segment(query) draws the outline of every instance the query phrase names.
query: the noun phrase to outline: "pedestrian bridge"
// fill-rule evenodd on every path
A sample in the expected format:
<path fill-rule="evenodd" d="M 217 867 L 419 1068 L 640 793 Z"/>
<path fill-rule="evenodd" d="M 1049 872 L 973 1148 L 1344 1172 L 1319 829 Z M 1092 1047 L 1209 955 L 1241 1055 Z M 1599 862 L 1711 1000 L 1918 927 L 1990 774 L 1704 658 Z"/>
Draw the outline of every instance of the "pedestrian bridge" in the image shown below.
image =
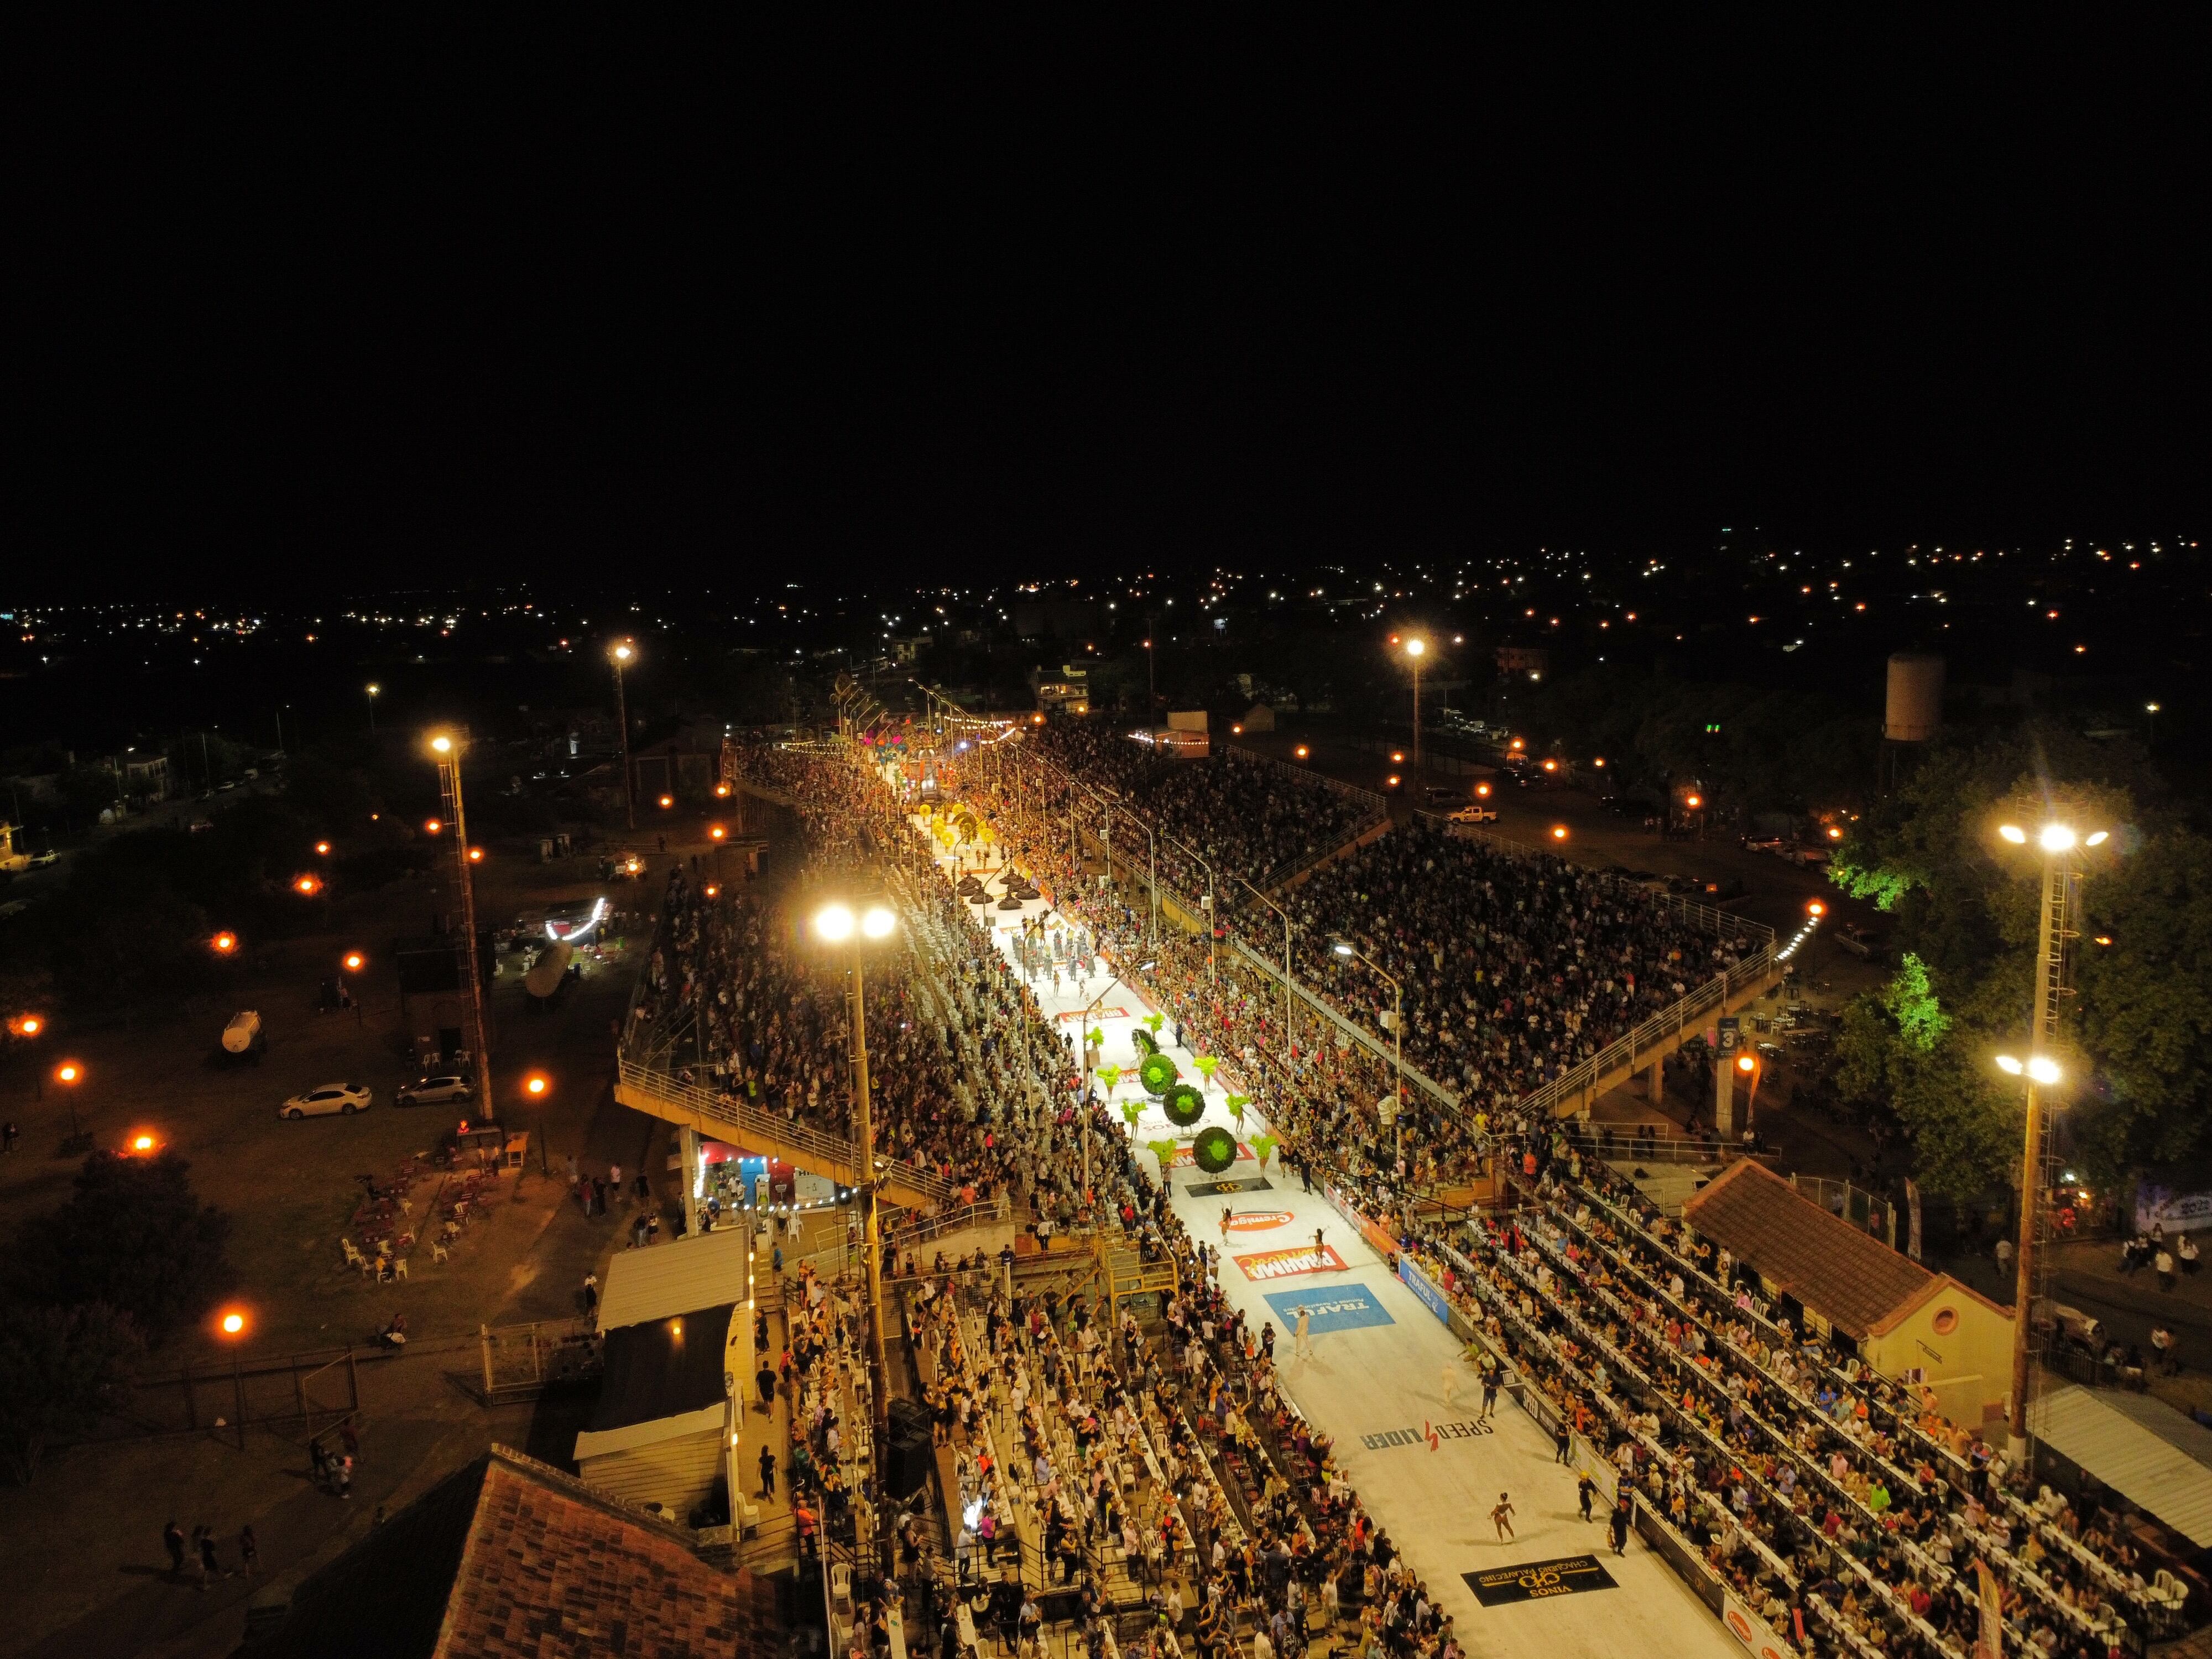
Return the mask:
<path fill-rule="evenodd" d="M 860 1162 L 857 1146 L 850 1140 L 818 1131 L 624 1059 L 619 1061 L 614 1096 L 619 1103 L 741 1148 L 848 1186 L 858 1185 Z M 955 1190 L 948 1181 L 908 1164 L 879 1156 L 875 1159 L 879 1201 L 921 1211 L 934 1210 L 950 1202 Z"/>

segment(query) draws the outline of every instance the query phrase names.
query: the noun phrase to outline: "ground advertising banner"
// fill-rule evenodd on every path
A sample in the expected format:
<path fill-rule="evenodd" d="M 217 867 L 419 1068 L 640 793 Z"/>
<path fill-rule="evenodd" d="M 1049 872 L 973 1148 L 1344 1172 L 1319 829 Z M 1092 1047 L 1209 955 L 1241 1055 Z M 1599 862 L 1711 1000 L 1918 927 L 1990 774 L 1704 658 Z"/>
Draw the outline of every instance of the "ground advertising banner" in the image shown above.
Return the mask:
<path fill-rule="evenodd" d="M 1410 1256 L 1401 1255 L 1399 1261 L 1399 1277 L 1432 1314 L 1449 1327 L 1452 1324 L 1452 1308 L 1443 1292 L 1413 1261 Z"/>

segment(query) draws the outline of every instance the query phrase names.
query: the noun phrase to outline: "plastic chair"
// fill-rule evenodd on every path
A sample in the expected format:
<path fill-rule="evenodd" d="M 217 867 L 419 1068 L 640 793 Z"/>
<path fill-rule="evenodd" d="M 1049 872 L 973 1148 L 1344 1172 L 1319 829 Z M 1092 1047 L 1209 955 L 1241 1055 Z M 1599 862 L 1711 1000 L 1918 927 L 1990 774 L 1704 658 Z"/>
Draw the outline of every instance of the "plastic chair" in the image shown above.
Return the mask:
<path fill-rule="evenodd" d="M 397 1279 L 406 1279 L 409 1276 L 409 1259 L 404 1257 L 395 1258 L 392 1265 L 394 1276 Z"/>
<path fill-rule="evenodd" d="M 445 1243 L 434 1241 L 432 1246 L 434 1262 L 446 1263 L 449 1259 L 449 1251 Z"/>

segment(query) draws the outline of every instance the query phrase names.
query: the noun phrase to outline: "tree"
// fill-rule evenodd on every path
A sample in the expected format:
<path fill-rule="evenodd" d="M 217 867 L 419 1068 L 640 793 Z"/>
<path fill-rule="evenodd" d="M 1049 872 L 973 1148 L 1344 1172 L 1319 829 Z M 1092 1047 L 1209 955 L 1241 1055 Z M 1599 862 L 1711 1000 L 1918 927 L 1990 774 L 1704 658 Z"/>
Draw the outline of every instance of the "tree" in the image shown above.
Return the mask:
<path fill-rule="evenodd" d="M 17 1484 L 28 1484 L 46 1449 L 57 1439 L 88 1429 L 109 1407 L 128 1379 L 130 1366 L 143 1345 L 127 1317 L 102 1304 L 56 1306 L 0 1297 L 0 1449 Z"/>
<path fill-rule="evenodd" d="M 2212 1082 L 2212 844 L 2165 805 L 2164 789 L 2129 744 L 2090 742 L 2063 728 L 2029 726 L 2012 734 L 1937 743 L 1900 789 L 1853 825 L 1838 848 L 1832 878 L 1891 914 L 1904 965 L 1883 993 L 1856 1003 L 1845 1017 L 1840 1084 L 1847 1096 L 1893 1104 L 1915 1139 L 1917 1172 L 1927 1189 L 1959 1194 L 2002 1177 L 2016 1157 L 2020 1093 L 1992 1075 L 1993 1053 L 2025 1044 L 2033 1015 L 2034 957 L 2039 930 L 2040 853 L 2008 847 L 1996 833 L 2002 823 L 2033 828 L 2053 821 L 2111 831 L 2109 842 L 2075 855 L 2084 874 L 2078 940 L 2069 946 L 2077 994 L 2062 1007 L 2063 1103 L 2075 1159 L 2106 1184 L 2142 1161 L 2179 1161 L 2212 1148 L 2201 1103 Z"/>
<path fill-rule="evenodd" d="M 26 1299 L 54 1305 L 103 1303 L 127 1316 L 153 1346 L 202 1316 L 236 1281 L 225 1252 L 232 1224 L 223 1211 L 199 1202 L 187 1179 L 189 1163 L 171 1151 L 145 1158 L 97 1151 L 87 1158 L 70 1199 L 57 1210 L 31 1220 L 22 1228 L 9 1273 L 16 1291 Z"/>

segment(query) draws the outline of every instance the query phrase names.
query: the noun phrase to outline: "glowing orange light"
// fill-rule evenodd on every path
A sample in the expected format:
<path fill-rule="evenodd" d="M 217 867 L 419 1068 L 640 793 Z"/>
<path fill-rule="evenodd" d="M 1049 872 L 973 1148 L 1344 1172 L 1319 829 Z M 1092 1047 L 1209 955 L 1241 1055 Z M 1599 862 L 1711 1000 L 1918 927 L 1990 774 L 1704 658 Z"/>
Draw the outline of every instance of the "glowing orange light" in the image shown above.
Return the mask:
<path fill-rule="evenodd" d="M 1241 735 L 1243 730 L 1241 724 L 1232 724 L 1231 731 L 1233 735 Z"/>
<path fill-rule="evenodd" d="M 714 792 L 718 798 L 727 798 L 731 793 L 730 787 L 726 782 L 718 782 L 715 787 Z"/>
<path fill-rule="evenodd" d="M 444 827 L 441 820 L 433 817 L 426 820 L 425 824 L 426 832 L 434 836 L 441 833 Z"/>
<path fill-rule="evenodd" d="M 1756 1070 L 1756 1062 L 1750 1054 L 1739 1055 L 1736 1064 L 1739 1071 L 1747 1074 Z"/>
<path fill-rule="evenodd" d="M 1603 757 L 1594 758 L 1593 765 L 1599 768 L 1604 767 L 1607 763 Z"/>
<path fill-rule="evenodd" d="M 1806 908 L 1809 915 L 1815 918 L 1824 915 L 1826 908 L 1823 902 L 1816 899 L 1808 902 Z"/>
<path fill-rule="evenodd" d="M 315 844 L 314 850 L 319 855 L 328 855 L 331 849 L 331 843 L 326 841 L 319 841 Z"/>
<path fill-rule="evenodd" d="M 1303 759 L 1308 757 L 1310 751 L 1308 746 L 1301 744 L 1296 748 L 1295 753 L 1297 757 Z"/>
<path fill-rule="evenodd" d="M 483 848 L 476 847 L 469 849 L 467 856 L 470 862 L 474 863 L 479 863 L 483 861 L 484 855 Z"/>
<path fill-rule="evenodd" d="M 1400 785 L 1401 780 L 1397 775 L 1390 775 L 1387 781 L 1388 784 L 1392 787 Z"/>
<path fill-rule="evenodd" d="M 1475 793 L 1478 798 L 1487 797 L 1492 792 L 1492 786 L 1485 782 L 1478 784 L 1475 787 Z"/>
<path fill-rule="evenodd" d="M 246 1325 L 245 1316 L 236 1310 L 224 1314 L 220 1322 L 220 1328 L 226 1335 L 237 1336 L 242 1333 Z"/>
<path fill-rule="evenodd" d="M 216 934 L 210 942 L 213 949 L 219 953 L 228 954 L 234 951 L 237 945 L 236 935 L 225 930 Z"/>
<path fill-rule="evenodd" d="M 296 890 L 304 896 L 312 896 L 320 890 L 322 883 L 312 874 L 304 874 L 295 879 L 294 886 Z"/>
<path fill-rule="evenodd" d="M 1830 827 L 1826 832 L 1830 839 L 1838 841 L 1843 838 L 1844 831 L 1838 827 Z"/>
<path fill-rule="evenodd" d="M 1686 805 L 1692 809 L 1696 809 L 1702 806 L 1702 799 L 1699 795 L 1692 793 L 1686 797 Z"/>
<path fill-rule="evenodd" d="M 710 828 L 709 832 L 710 839 L 719 842 L 726 838 L 726 831 L 723 826 L 717 824 Z"/>
<path fill-rule="evenodd" d="M 659 799 L 659 804 L 663 810 L 672 809 L 675 803 L 673 795 L 663 794 Z"/>
<path fill-rule="evenodd" d="M 1555 825 L 1551 831 L 1553 837 L 1555 841 L 1564 842 L 1569 836 L 1569 830 L 1565 825 Z"/>
<path fill-rule="evenodd" d="M 365 965 L 366 957 L 359 951 L 349 951 L 343 959 L 343 965 L 349 971 L 360 971 Z"/>
<path fill-rule="evenodd" d="M 1548 772 L 1556 772 L 1558 766 L 1556 760 L 1548 759 L 1544 762 L 1544 769 Z"/>
<path fill-rule="evenodd" d="M 704 896 L 710 900 L 719 896 L 719 885 L 710 883 L 706 884 L 703 890 Z"/>
<path fill-rule="evenodd" d="M 1511 750 L 1518 750 L 1523 749 L 1523 740 L 1517 738 L 1511 739 L 1510 745 Z"/>
<path fill-rule="evenodd" d="M 64 1061 L 56 1070 L 55 1075 L 61 1083 L 74 1085 L 80 1081 L 82 1074 L 81 1066 L 75 1061 Z"/>
<path fill-rule="evenodd" d="M 1391 759 L 1394 763 L 1403 763 L 1405 757 L 1404 753 L 1398 751 L 1394 751 L 1391 756 Z"/>
<path fill-rule="evenodd" d="M 43 1029 L 43 1020 L 35 1015 L 26 1015 L 17 1022 L 16 1029 L 21 1035 L 27 1037 L 36 1036 Z"/>
<path fill-rule="evenodd" d="M 541 1097 L 546 1093 L 550 1086 L 549 1079 L 542 1074 L 533 1074 L 527 1080 L 525 1086 L 527 1092 L 533 1097 Z"/>

